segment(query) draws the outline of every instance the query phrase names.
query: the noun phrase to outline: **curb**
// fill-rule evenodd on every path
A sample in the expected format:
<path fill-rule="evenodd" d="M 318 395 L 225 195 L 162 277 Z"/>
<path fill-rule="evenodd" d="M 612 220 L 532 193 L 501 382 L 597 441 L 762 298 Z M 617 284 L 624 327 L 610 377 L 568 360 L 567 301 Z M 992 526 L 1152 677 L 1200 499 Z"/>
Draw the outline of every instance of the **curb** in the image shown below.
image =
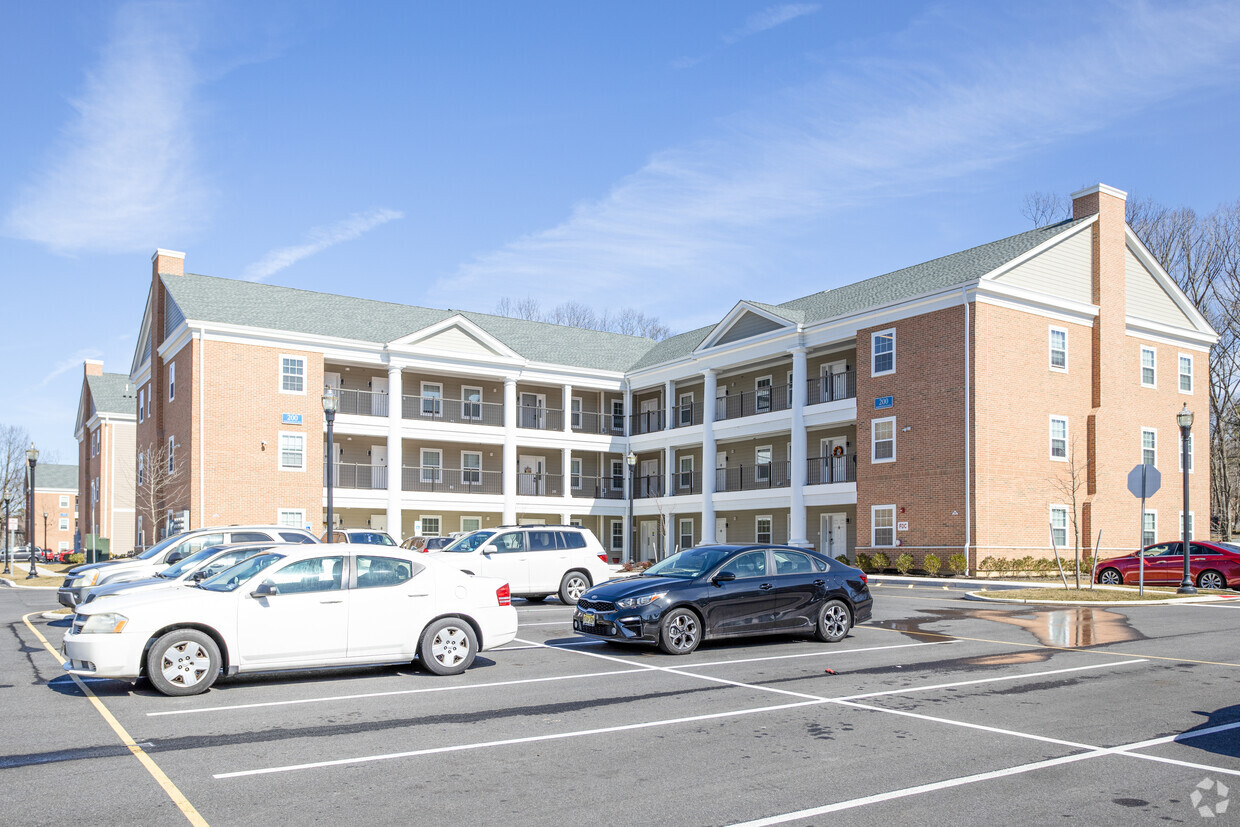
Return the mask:
<path fill-rule="evenodd" d="M 988 579 L 976 579 L 964 577 L 938 578 L 918 577 L 878 574 L 867 575 L 871 581 L 915 584 L 922 583 L 948 586 L 952 584 L 1017 586 L 1024 588 L 1035 587 L 1042 584 L 1025 581 L 1019 581 Z M 1116 588 L 1107 586 L 1099 586 L 1099 588 Z"/>
<path fill-rule="evenodd" d="M 1158 606 L 1226 601 L 1236 599 L 1230 596 L 1212 595 L 1156 600 L 1122 601 L 1058 600 L 1044 600 L 990 597 L 980 595 L 975 592 L 967 592 L 963 599 L 982 602 L 1010 604 L 1047 605 L 1089 607 L 1113 607 Z"/>
<path fill-rule="evenodd" d="M 59 586 L 29 586 L 19 584 L 8 578 L 0 577 L 0 583 L 3 583 L 12 588 L 39 590 L 57 590 Z"/>

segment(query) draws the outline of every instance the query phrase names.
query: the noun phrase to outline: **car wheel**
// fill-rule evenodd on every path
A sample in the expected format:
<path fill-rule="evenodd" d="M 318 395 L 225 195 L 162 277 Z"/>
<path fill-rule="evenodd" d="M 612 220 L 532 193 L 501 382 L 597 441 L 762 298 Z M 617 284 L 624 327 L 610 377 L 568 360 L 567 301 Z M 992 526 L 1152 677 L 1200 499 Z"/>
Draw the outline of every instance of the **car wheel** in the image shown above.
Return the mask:
<path fill-rule="evenodd" d="M 214 683 L 220 673 L 222 660 L 218 646 L 209 635 L 195 629 L 178 629 L 167 633 L 158 638 L 151 647 L 146 658 L 147 675 L 154 687 L 163 694 L 171 696 L 187 696 L 204 692 Z"/>
<path fill-rule="evenodd" d="M 665 614 L 660 624 L 660 633 L 659 646 L 664 652 L 674 655 L 685 655 L 695 650 L 701 641 L 702 629 L 698 616 L 691 610 L 680 608 Z"/>
<path fill-rule="evenodd" d="M 575 605 L 580 597 L 591 585 L 588 575 L 578 571 L 571 571 L 564 575 L 560 585 L 559 594 L 560 600 L 567 605 Z"/>
<path fill-rule="evenodd" d="M 466 622 L 458 618 L 443 618 L 429 625 L 424 632 L 418 650 L 419 659 L 423 668 L 436 675 L 452 675 L 464 672 L 472 663 L 478 649 L 477 638 L 471 626 Z"/>
<path fill-rule="evenodd" d="M 1197 584 L 1198 588 L 1209 589 L 1226 589 L 1226 582 L 1222 575 L 1218 572 L 1213 570 L 1207 570 L 1200 573 L 1197 578 Z"/>
<path fill-rule="evenodd" d="M 1116 568 L 1106 568 L 1098 575 L 1098 583 L 1105 585 L 1122 585 L 1123 581 L 1121 573 Z"/>
<path fill-rule="evenodd" d="M 816 631 L 816 636 L 819 641 L 833 643 L 842 640 L 847 634 L 851 626 L 851 614 L 846 604 L 836 598 L 828 601 L 820 611 Z"/>
<path fill-rule="evenodd" d="M 533 603 L 540 603 L 550 596 L 546 594 L 536 594 L 534 595 L 527 595 L 523 598 L 528 602 Z"/>

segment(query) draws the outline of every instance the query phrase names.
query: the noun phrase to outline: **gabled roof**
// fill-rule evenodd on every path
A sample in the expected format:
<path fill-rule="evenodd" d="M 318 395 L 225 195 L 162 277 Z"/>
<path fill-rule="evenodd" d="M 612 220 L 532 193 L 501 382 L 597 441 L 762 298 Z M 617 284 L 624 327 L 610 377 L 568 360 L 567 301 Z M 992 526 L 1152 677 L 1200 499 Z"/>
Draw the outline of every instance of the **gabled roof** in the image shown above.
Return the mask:
<path fill-rule="evenodd" d="M 77 491 L 79 482 L 77 465 L 47 464 L 37 464 L 35 476 L 35 490 L 56 489 Z"/>
<path fill-rule="evenodd" d="M 105 413 L 114 413 L 136 415 L 136 390 L 127 374 L 106 373 L 86 377 L 95 411 Z"/>
<path fill-rule="evenodd" d="M 388 344 L 459 314 L 527 360 L 593 369 L 623 371 L 655 344 L 652 339 L 470 312 L 433 309 L 221 278 L 190 274 L 160 278 L 187 319 Z"/>

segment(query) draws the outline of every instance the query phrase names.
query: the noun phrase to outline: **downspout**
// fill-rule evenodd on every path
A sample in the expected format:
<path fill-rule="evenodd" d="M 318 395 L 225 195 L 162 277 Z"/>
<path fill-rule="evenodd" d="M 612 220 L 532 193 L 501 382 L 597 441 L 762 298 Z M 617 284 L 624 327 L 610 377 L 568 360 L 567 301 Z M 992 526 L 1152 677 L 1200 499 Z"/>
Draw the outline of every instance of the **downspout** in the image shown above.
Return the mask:
<path fill-rule="evenodd" d="M 965 498 L 964 508 L 965 526 L 964 552 L 966 563 L 964 574 L 968 575 L 968 555 L 971 542 L 971 483 L 970 466 L 971 462 L 970 385 L 970 318 L 966 284 L 962 289 L 962 299 L 964 310 L 964 362 L 965 372 L 964 395 L 964 464 Z"/>

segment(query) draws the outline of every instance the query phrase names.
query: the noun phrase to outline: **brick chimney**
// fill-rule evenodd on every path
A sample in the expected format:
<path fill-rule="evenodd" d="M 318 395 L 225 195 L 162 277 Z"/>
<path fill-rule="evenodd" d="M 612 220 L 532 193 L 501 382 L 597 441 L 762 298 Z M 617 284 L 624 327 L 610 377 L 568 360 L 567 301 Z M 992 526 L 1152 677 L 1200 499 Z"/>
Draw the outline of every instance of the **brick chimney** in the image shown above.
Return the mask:
<path fill-rule="evenodd" d="M 158 248 L 152 256 L 153 270 L 153 277 L 160 274 L 177 275 L 184 275 L 184 263 L 185 253 L 176 251 Z"/>
<path fill-rule="evenodd" d="M 84 377 L 93 376 L 101 376 L 103 373 L 103 362 L 100 360 L 94 360 L 88 359 L 84 361 Z"/>

